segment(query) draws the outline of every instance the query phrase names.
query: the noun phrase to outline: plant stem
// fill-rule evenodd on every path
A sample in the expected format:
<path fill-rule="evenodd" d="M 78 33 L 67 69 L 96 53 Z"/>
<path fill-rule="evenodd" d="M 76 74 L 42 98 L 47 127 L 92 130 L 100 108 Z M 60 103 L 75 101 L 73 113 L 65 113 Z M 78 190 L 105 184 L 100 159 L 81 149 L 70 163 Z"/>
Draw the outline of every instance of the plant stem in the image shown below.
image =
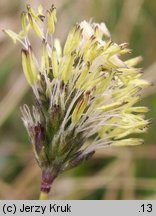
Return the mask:
<path fill-rule="evenodd" d="M 42 175 L 41 186 L 41 190 L 39 198 L 39 200 L 48 200 L 48 195 L 51 189 L 52 184 L 57 175 L 52 174 L 52 170 L 48 168 L 43 170 L 42 171 Z"/>
<path fill-rule="evenodd" d="M 43 192 L 41 191 L 40 193 L 39 200 L 48 200 L 48 193 Z"/>

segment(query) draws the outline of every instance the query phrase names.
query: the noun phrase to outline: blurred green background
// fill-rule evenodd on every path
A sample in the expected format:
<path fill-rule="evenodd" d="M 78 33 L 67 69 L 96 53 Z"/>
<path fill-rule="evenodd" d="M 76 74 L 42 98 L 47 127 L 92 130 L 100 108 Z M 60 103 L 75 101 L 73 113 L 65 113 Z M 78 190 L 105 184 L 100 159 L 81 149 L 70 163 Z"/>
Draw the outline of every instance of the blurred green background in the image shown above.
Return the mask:
<path fill-rule="evenodd" d="M 58 20 L 55 36 L 60 38 L 63 44 L 70 26 L 76 22 L 91 19 L 96 22 L 105 22 L 110 30 L 113 40 L 119 43 L 124 42 L 129 42 L 130 46 L 133 50 L 131 56 L 143 55 L 144 60 L 141 65 L 144 69 L 143 77 L 153 82 L 153 86 L 143 92 L 142 97 L 141 104 L 148 106 L 150 110 L 146 118 L 153 118 L 153 123 L 150 127 L 147 134 L 144 134 L 145 144 L 137 147 L 117 148 L 105 149 L 98 151 L 92 159 L 84 164 L 60 176 L 54 184 L 50 195 L 51 199 L 152 199 L 156 199 L 156 97 L 156 1 L 151 0 L 65 0 L 44 0 L 44 5 L 47 9 L 53 2 L 58 10 Z M 33 102 L 33 97 L 23 75 L 21 66 L 20 47 L 14 44 L 3 34 L 1 30 L 5 28 L 10 28 L 15 31 L 20 29 L 20 14 L 27 2 L 31 2 L 32 5 L 36 6 L 43 1 L 39 0 L 23 1 L 16 0 L 12 1 L 8 0 L 1 0 L 0 4 L 0 100 L 0 199 L 38 199 L 40 183 L 40 171 L 34 159 L 26 131 L 22 123 L 19 107 L 25 103 L 30 104 Z"/>

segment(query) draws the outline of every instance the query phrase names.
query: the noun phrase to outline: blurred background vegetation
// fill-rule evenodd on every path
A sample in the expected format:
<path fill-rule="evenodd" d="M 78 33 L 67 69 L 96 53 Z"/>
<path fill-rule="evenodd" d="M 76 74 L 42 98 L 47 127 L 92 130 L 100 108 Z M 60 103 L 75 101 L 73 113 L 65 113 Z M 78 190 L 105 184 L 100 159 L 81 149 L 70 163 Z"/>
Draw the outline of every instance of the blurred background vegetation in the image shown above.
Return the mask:
<path fill-rule="evenodd" d="M 23 75 L 21 66 L 20 47 L 13 45 L 11 41 L 3 34 L 1 30 L 5 28 L 10 28 L 15 31 L 20 29 L 20 12 L 25 8 L 25 3 L 30 2 L 35 6 L 40 2 L 44 3 L 46 8 L 54 2 L 58 10 L 58 19 L 56 35 L 55 36 L 60 38 L 63 44 L 70 26 L 76 22 L 79 21 L 92 19 L 97 22 L 105 22 L 110 30 L 114 41 L 119 42 L 129 42 L 130 46 L 133 50 L 132 56 L 142 55 L 144 60 L 141 66 L 144 68 L 144 77 L 156 84 L 156 1 L 152 0 L 66 0 L 40 0 L 22 1 L 16 0 L 12 1 L 8 0 L 1 0 L 0 4 L 0 100 L 0 199 L 38 199 L 40 183 L 40 171 L 34 159 L 29 141 L 24 127 L 22 123 L 19 107 L 26 103 L 30 104 L 34 101 L 32 95 Z M 141 104 L 148 106 L 150 110 L 146 118 L 153 118 L 153 123 L 150 127 L 148 133 L 144 135 L 145 144 L 141 146 L 135 147 L 103 149 L 96 153 L 93 159 L 75 169 L 61 175 L 53 185 L 53 189 L 50 195 L 52 199 L 156 199 L 156 86 L 154 86 L 143 92 Z"/>

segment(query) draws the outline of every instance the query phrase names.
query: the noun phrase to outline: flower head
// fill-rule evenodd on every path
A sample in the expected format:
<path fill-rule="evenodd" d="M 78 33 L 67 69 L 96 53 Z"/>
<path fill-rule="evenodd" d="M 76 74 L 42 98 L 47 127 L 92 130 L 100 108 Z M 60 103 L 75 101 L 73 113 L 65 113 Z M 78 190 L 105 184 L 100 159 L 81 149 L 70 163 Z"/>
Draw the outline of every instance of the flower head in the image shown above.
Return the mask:
<path fill-rule="evenodd" d="M 142 140 L 138 138 L 130 138 L 135 134 L 142 133 L 146 131 L 149 121 L 144 119 L 144 113 L 149 110 L 145 107 L 141 107 L 135 106 L 139 99 L 140 91 L 150 84 L 141 78 L 143 71 L 135 66 L 141 61 L 141 57 L 137 57 L 126 61 L 121 60 L 123 55 L 131 52 L 127 43 L 118 45 L 112 41 L 109 31 L 104 23 L 89 23 L 85 21 L 76 24 L 69 33 L 63 49 L 62 48 L 58 39 L 53 39 L 53 35 L 55 30 L 56 16 L 56 9 L 53 5 L 44 15 L 43 8 L 39 5 L 38 12 L 34 11 L 28 4 L 27 12 L 23 12 L 21 17 L 22 23 L 22 31 L 18 34 L 6 29 L 5 31 L 13 40 L 21 42 L 24 47 L 22 50 L 22 63 L 25 76 L 35 95 L 36 102 L 31 113 L 26 104 L 22 109 L 23 121 L 30 136 L 36 158 L 40 166 L 44 171 L 43 181 L 45 186 L 52 179 L 47 177 L 51 171 L 56 175 L 79 164 L 83 161 L 89 158 L 95 153 L 96 149 L 108 146 L 114 146 L 137 145 L 142 143 Z M 30 30 L 34 32 L 41 42 L 41 47 L 37 51 L 41 53 L 39 59 L 36 58 L 31 44 L 29 40 L 29 34 Z M 45 191 L 50 189 L 44 189 Z"/>

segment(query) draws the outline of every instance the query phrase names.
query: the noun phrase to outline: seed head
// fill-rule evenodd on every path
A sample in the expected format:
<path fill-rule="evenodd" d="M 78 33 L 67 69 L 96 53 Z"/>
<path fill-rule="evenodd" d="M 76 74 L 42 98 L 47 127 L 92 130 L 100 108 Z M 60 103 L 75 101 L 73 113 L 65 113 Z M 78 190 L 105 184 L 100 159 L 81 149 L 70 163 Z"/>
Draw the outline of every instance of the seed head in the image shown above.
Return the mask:
<path fill-rule="evenodd" d="M 126 61 L 122 61 L 122 55 L 127 54 L 131 52 L 127 43 L 117 44 L 111 40 L 111 36 L 105 24 L 103 23 L 89 23 L 84 21 L 75 25 L 69 33 L 63 49 L 58 39 L 52 39 L 55 30 L 56 16 L 56 9 L 53 5 L 45 14 L 43 9 L 40 5 L 37 12 L 28 5 L 27 11 L 22 13 L 21 17 L 22 27 L 22 31 L 18 34 L 6 29 L 5 31 L 13 40 L 21 42 L 24 47 L 22 50 L 22 62 L 24 74 L 34 93 L 36 102 L 31 113 L 26 104 L 22 109 L 23 121 L 31 140 L 36 158 L 40 166 L 44 170 L 53 170 L 56 176 L 59 173 L 78 165 L 83 161 L 91 157 L 97 149 L 109 146 L 118 146 L 137 145 L 142 143 L 142 139 L 132 138 L 134 134 L 143 133 L 146 131 L 150 121 L 144 119 L 144 113 L 149 110 L 145 107 L 141 107 L 135 106 L 139 99 L 141 90 L 150 84 L 141 78 L 143 71 L 135 66 L 141 61 L 141 57 L 137 57 Z M 41 41 L 38 45 L 38 51 L 41 55 L 40 59 L 36 59 L 29 37 L 29 31 L 33 31 Z"/>

